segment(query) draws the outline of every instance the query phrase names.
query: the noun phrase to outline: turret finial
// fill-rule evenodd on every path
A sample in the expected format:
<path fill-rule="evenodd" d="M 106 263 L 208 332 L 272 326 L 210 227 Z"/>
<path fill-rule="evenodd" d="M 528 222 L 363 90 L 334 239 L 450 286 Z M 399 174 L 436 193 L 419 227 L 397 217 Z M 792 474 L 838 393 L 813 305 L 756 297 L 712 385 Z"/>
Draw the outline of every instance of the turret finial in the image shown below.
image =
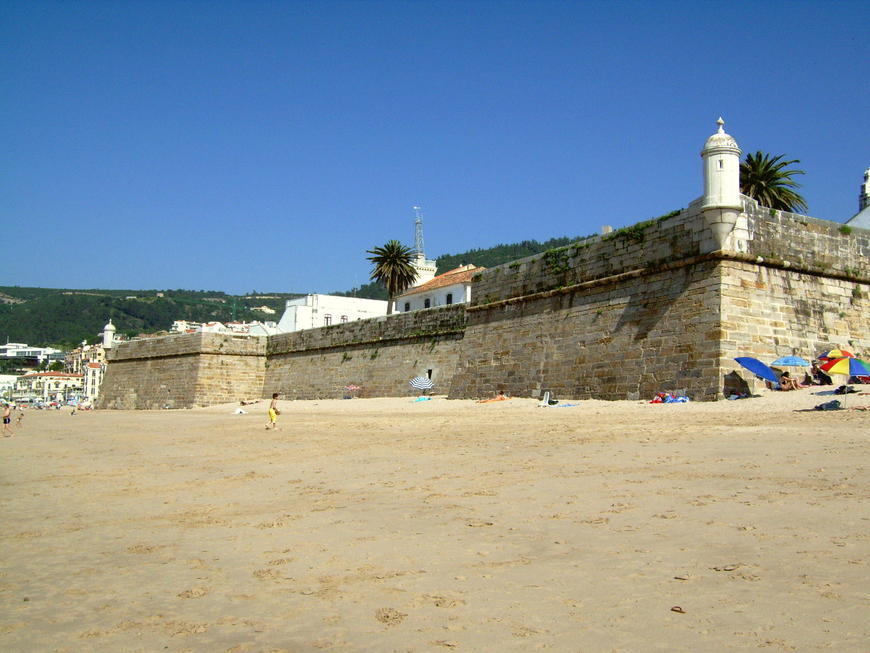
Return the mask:
<path fill-rule="evenodd" d="M 718 133 L 724 133 L 724 126 L 725 122 L 721 116 L 720 116 L 717 121 L 716 121 L 719 127 L 718 128 Z"/>

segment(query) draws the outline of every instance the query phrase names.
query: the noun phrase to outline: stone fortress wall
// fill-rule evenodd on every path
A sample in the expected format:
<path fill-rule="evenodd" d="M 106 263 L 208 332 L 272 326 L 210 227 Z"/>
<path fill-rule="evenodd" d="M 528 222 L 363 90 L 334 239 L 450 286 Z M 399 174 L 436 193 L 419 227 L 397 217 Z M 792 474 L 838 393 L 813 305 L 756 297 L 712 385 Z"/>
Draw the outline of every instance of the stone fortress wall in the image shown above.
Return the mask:
<path fill-rule="evenodd" d="M 844 346 L 866 354 L 870 347 L 870 231 L 765 208 L 739 193 L 739 147 L 718 119 L 719 128 L 703 147 L 704 194 L 683 210 L 479 273 L 472 281 L 472 302 L 255 339 L 203 334 L 127 343 L 110 352 L 99 406 L 119 408 L 186 407 L 265 397 L 276 391 L 289 398 L 343 397 L 349 384 L 361 386 L 358 396 L 398 396 L 412 394 L 407 380 L 420 374 L 432 377 L 438 391 L 452 398 L 480 398 L 502 391 L 515 396 L 538 397 L 548 390 L 561 399 L 642 399 L 664 390 L 684 394 L 695 400 L 716 400 L 735 390 L 754 389 L 754 377 L 742 373 L 733 359 L 742 355 L 769 361 L 787 353 L 811 357 L 821 350 Z"/>
<path fill-rule="evenodd" d="M 522 396 L 538 396 L 546 389 L 563 398 L 640 399 L 662 391 L 684 393 L 695 399 L 718 399 L 726 390 L 725 377 L 737 367 L 732 358 L 746 354 L 770 361 L 781 355 L 795 353 L 807 356 L 836 345 L 870 351 L 870 265 L 870 231 L 845 229 L 837 223 L 764 209 L 745 197 L 741 218 L 726 242 L 718 242 L 697 201 L 684 211 L 632 226 L 608 235 L 482 272 L 474 288 L 460 362 L 449 394 L 458 397 L 488 396 L 500 390 Z"/>
<path fill-rule="evenodd" d="M 858 228 L 850 232 L 837 223 L 763 209 L 745 197 L 741 224 L 723 250 L 695 202 L 686 210 L 482 272 L 473 282 L 472 302 L 261 338 L 206 334 L 179 335 L 127 343 L 112 351 L 99 405 L 112 408 L 179 408 L 270 396 L 275 391 L 292 400 L 347 396 L 346 385 L 360 385 L 356 396 L 411 396 L 410 377 L 431 374 L 438 392 L 453 398 L 489 397 L 501 390 L 515 396 L 540 396 L 547 389 L 561 399 L 643 399 L 663 390 L 684 393 L 696 400 L 720 399 L 728 389 L 727 377 L 739 368 L 732 358 L 747 354 L 767 361 L 791 352 L 806 356 L 837 345 L 870 352 L 870 232 Z"/>

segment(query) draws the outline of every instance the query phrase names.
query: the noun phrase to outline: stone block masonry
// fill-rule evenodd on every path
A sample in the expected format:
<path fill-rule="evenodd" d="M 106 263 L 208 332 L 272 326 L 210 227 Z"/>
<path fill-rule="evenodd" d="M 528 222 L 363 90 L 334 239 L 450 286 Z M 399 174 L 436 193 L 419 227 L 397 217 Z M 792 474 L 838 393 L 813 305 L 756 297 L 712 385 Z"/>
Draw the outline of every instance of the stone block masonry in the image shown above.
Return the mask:
<path fill-rule="evenodd" d="M 657 391 L 688 393 L 697 399 L 711 399 L 720 392 L 717 365 L 719 356 L 717 333 L 719 318 L 716 262 L 710 262 L 631 279 L 619 279 L 498 304 L 471 306 L 459 367 L 451 387 L 451 397 L 491 396 L 500 391 L 516 396 L 539 397 L 547 390 L 560 399 L 636 399 L 653 396 Z"/>
<path fill-rule="evenodd" d="M 416 393 L 409 387 L 409 380 L 416 376 L 430 376 L 436 385 L 435 392 L 448 393 L 464 335 L 466 316 L 464 305 L 448 306 L 279 335 L 269 340 L 264 397 L 276 392 L 289 399 L 338 398 L 351 394 L 345 389 L 349 384 L 361 387 L 352 395 L 362 397 L 391 396 L 409 396 Z"/>
<path fill-rule="evenodd" d="M 133 341 L 120 345 L 107 353 L 108 364 L 97 406 L 103 408 L 128 409 L 187 408 L 261 397 L 264 379 L 266 343 L 265 338 L 236 336 L 211 333 L 196 333 Z"/>

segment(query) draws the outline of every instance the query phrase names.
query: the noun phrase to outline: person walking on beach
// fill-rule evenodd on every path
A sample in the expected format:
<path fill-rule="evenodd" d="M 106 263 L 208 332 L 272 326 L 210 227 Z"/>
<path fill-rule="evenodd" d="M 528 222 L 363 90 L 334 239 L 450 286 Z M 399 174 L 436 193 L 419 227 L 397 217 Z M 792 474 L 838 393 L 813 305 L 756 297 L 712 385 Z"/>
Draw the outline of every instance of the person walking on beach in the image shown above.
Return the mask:
<path fill-rule="evenodd" d="M 4 437 L 12 437 L 12 431 L 10 426 L 11 418 L 11 411 L 9 403 L 5 403 L 3 409 L 3 429 Z"/>
<path fill-rule="evenodd" d="M 266 425 L 266 429 L 272 428 L 273 430 L 277 428 L 277 416 L 280 415 L 280 411 L 277 406 L 277 401 L 280 393 L 272 393 L 272 399 L 269 406 L 268 412 L 269 420 L 269 424 Z"/>

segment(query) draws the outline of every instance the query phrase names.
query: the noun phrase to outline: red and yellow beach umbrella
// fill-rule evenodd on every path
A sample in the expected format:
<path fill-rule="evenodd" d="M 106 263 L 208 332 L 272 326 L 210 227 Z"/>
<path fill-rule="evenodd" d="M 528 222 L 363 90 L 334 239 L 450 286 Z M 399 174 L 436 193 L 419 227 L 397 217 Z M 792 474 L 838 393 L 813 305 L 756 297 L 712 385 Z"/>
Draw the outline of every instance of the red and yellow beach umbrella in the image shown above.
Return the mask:
<path fill-rule="evenodd" d="M 819 367 L 828 374 L 839 374 L 849 376 L 870 376 L 870 364 L 854 357 L 850 355 L 830 360 Z"/>
<path fill-rule="evenodd" d="M 846 357 L 850 358 L 854 358 L 854 355 L 850 352 L 840 349 L 833 349 L 819 355 L 818 358 L 820 360 L 825 360 L 830 361 L 832 360 Z"/>

